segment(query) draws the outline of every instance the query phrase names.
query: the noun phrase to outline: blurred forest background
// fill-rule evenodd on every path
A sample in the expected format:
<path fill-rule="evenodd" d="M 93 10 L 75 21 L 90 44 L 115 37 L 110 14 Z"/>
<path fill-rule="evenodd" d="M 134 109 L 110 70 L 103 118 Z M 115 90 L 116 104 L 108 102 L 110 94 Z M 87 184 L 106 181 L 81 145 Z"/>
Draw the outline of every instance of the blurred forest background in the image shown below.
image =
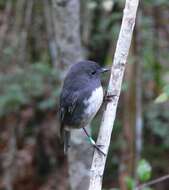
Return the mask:
<path fill-rule="evenodd" d="M 81 59 L 91 59 L 106 67 L 111 65 L 120 27 L 125 0 L 25 0 L 0 0 L 0 190 L 66 190 L 68 165 L 72 163 L 65 161 L 57 135 L 58 123 L 57 116 L 59 94 L 64 75 L 69 65 Z M 139 184 L 169 174 L 169 57 L 169 0 L 145 0 L 140 3 L 134 35 L 126 70 L 115 124 L 103 182 L 104 189 L 132 190 L 135 183 Z M 153 190 L 169 190 L 169 179 L 151 186 Z M 93 122 L 92 133 L 97 138 L 102 110 Z M 102 79 L 105 87 L 108 76 Z M 80 158 L 88 157 L 88 153 L 82 154 Z M 79 186 L 78 190 L 84 189 Z"/>

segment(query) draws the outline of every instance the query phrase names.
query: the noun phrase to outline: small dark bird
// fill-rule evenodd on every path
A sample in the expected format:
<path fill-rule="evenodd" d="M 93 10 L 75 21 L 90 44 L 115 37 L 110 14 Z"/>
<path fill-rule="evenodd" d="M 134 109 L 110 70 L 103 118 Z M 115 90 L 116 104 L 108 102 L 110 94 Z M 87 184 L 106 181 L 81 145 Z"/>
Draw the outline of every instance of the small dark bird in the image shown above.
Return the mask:
<path fill-rule="evenodd" d="M 60 120 L 60 132 L 61 136 L 64 141 L 64 152 L 67 153 L 68 148 L 70 145 L 70 129 L 77 129 L 82 128 L 88 137 L 94 147 L 104 154 L 96 144 L 87 132 L 85 128 L 92 120 L 100 108 L 103 101 L 103 89 L 101 83 L 101 73 L 108 71 L 110 69 L 102 68 L 98 63 L 91 61 L 82 61 L 73 65 L 68 72 L 66 77 L 64 81 L 63 88 L 60 97 L 60 106 L 59 110 Z"/>

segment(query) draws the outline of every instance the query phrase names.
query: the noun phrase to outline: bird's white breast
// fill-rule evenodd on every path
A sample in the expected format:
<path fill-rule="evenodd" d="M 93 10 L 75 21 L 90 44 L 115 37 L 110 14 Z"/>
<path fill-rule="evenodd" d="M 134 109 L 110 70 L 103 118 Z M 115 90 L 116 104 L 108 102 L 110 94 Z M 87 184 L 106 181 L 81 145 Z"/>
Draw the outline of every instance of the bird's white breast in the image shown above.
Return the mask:
<path fill-rule="evenodd" d="M 86 105 L 85 114 L 91 119 L 95 116 L 99 109 L 103 101 L 103 89 L 100 85 L 100 87 L 96 88 L 92 93 L 90 97 L 84 101 L 85 105 Z"/>

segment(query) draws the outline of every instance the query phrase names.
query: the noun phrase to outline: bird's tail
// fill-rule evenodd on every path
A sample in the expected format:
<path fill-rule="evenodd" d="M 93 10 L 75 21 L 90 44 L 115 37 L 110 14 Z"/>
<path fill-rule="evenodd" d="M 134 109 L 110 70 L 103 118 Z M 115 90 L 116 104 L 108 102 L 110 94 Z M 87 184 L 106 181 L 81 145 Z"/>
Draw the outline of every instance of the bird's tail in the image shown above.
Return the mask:
<path fill-rule="evenodd" d="M 60 131 L 60 136 L 59 134 L 62 144 L 63 142 L 64 150 L 64 151 L 65 156 L 68 152 L 68 148 L 70 147 L 70 138 L 71 134 L 70 130 L 66 129 L 63 124 L 62 126 L 61 124 Z"/>
<path fill-rule="evenodd" d="M 68 150 L 68 149 L 70 146 L 70 131 L 66 130 L 64 130 L 63 133 L 64 147 L 64 154 L 67 154 Z"/>

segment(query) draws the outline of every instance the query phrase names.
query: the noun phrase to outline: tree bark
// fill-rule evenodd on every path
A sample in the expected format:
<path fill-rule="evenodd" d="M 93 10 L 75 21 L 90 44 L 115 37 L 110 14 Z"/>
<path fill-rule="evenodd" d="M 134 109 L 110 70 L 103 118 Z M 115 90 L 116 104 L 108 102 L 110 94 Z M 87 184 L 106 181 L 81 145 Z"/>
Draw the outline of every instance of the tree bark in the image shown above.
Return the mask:
<path fill-rule="evenodd" d="M 102 147 L 103 152 L 105 152 L 106 156 L 99 154 L 97 150 L 95 150 L 94 156 L 91 169 L 91 174 L 89 190 L 101 190 L 103 174 L 107 156 L 109 144 L 110 144 L 111 135 L 116 114 L 117 106 L 120 94 L 122 81 L 124 73 L 125 67 L 125 65 L 127 58 L 131 42 L 133 30 L 135 23 L 136 14 L 139 1 L 140 0 L 126 0 L 123 19 L 115 53 L 113 64 L 111 71 L 110 81 L 109 82 L 107 95 L 112 96 L 112 101 L 107 104 L 103 117 L 99 134 L 97 141 L 97 144 L 102 145 L 103 145 L 103 149 Z"/>
<path fill-rule="evenodd" d="M 52 0 L 53 8 L 54 10 L 53 15 L 55 22 L 55 30 L 57 46 L 57 54 L 58 64 L 67 69 L 67 67 L 83 58 L 82 53 L 82 49 L 80 35 L 80 20 L 79 16 L 80 16 L 79 10 L 80 2 L 79 0 Z"/>

